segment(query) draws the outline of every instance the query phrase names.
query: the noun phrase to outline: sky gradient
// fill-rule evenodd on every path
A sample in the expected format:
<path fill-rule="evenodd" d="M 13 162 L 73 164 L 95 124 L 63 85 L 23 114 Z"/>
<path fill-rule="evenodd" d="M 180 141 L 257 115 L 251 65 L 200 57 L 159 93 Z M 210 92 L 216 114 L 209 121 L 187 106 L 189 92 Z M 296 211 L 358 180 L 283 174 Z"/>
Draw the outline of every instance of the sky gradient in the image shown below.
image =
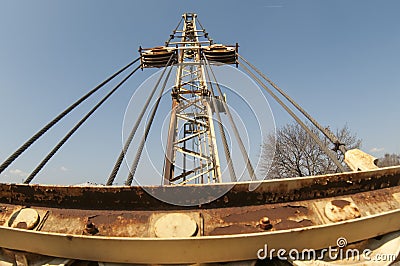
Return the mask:
<path fill-rule="evenodd" d="M 78 98 L 138 55 L 138 46 L 153 47 L 164 43 L 184 12 L 195 12 L 215 42 L 240 45 L 239 53 L 254 64 L 291 96 L 323 125 L 333 129 L 347 125 L 363 140 L 362 149 L 377 157 L 387 153 L 400 153 L 400 109 L 399 105 L 400 95 L 400 2 L 396 0 L 346 0 L 326 1 L 318 0 L 212 1 L 110 1 L 99 0 L 45 1 L 3 1 L 0 10 L 0 125 L 0 161 L 4 160 L 26 140 L 44 125 Z M 121 133 L 125 109 L 134 90 L 155 71 L 141 71 L 96 114 L 51 161 L 35 182 L 76 183 L 92 180 L 100 182 L 106 179 L 121 148 Z M 99 98 L 98 95 L 43 138 L 0 176 L 0 180 L 18 182 L 30 171 L 75 121 Z M 278 127 L 291 121 L 289 116 L 268 97 Z"/>

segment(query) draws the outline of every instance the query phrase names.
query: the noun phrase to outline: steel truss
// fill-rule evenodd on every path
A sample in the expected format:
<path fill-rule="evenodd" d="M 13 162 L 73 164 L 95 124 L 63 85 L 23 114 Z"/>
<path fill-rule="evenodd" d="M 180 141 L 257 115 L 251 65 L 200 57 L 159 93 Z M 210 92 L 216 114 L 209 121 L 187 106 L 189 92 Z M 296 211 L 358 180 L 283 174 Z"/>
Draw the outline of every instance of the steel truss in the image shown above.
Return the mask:
<path fill-rule="evenodd" d="M 211 92 L 206 80 L 205 67 L 201 61 L 202 56 L 200 47 L 204 44 L 211 45 L 212 41 L 203 28 L 197 30 L 196 14 L 187 13 L 183 15 L 183 30 L 179 31 L 175 29 L 174 34 L 178 33 L 178 36 L 171 35 L 171 39 L 179 36 L 182 40 L 178 42 L 171 42 L 167 41 L 167 46 L 176 45 L 178 49 L 178 60 L 175 85 L 172 92 L 172 108 L 169 127 L 164 169 L 164 184 L 176 184 L 180 185 L 190 183 L 199 183 L 203 184 L 210 183 L 221 182 L 222 180 L 219 158 L 214 127 L 213 114 L 210 102 L 210 98 Z"/>

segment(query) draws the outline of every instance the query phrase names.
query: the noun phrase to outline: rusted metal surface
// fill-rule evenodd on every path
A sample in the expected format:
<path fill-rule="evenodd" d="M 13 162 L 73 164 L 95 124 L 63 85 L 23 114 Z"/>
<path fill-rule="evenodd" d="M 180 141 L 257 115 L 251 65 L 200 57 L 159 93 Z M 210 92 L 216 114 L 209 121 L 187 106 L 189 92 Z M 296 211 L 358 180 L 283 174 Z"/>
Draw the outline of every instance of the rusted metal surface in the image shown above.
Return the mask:
<path fill-rule="evenodd" d="M 351 199 L 348 200 L 342 199 L 338 200 L 333 200 L 325 205 L 325 214 L 328 219 L 333 222 L 343 221 L 346 220 L 353 219 L 361 217 L 361 214 L 359 209 L 356 205 Z"/>
<path fill-rule="evenodd" d="M 6 225 L 13 213 L 28 205 L 39 213 L 40 220 L 35 230 L 47 232 L 80 235 L 90 235 L 124 237 L 150 237 L 149 223 L 154 212 L 159 214 L 180 212 L 201 217 L 202 228 L 200 235 L 219 235 L 263 232 L 267 229 L 273 231 L 304 227 L 332 222 L 332 218 L 325 211 L 329 204 L 340 211 L 348 207 L 357 208 L 357 214 L 349 217 L 354 218 L 396 209 L 400 207 L 399 197 L 400 193 L 399 179 L 400 167 L 368 172 L 359 172 L 300 179 L 271 181 L 262 182 L 255 191 L 248 191 L 248 183 L 238 183 L 220 199 L 204 205 L 187 207 L 170 205 L 154 198 L 139 187 L 74 187 L 0 184 L 0 224 Z M 201 193 L 206 194 L 219 189 L 223 189 L 225 185 L 214 185 L 212 186 L 156 187 L 149 191 L 169 193 Z M 261 223 L 261 219 L 268 219 L 269 225 Z"/>
<path fill-rule="evenodd" d="M 333 205 L 343 209 L 346 206 L 350 205 L 350 202 L 346 200 L 334 200 L 331 202 L 332 204 Z"/>
<path fill-rule="evenodd" d="M 77 202 L 74 208 L 65 208 L 64 200 L 47 202 L 47 205 L 24 202 L 26 204 L 1 204 L 0 220 L 4 226 L 9 226 L 8 222 L 13 213 L 28 205 L 40 215 L 40 221 L 34 229 L 39 231 L 77 235 L 87 235 L 125 237 L 152 237 L 152 233 L 148 230 L 155 213 L 159 215 L 171 213 L 182 213 L 197 217 L 201 216 L 201 221 L 196 217 L 197 224 L 203 224 L 200 234 L 207 236 L 265 232 L 266 228 L 272 232 L 282 230 L 326 224 L 332 222 L 332 218 L 326 212 L 326 207 L 333 207 L 340 211 L 351 207 L 353 211 L 349 217 L 335 220 L 334 221 L 353 219 L 383 212 L 399 209 L 400 205 L 398 198 L 394 196 L 400 194 L 400 186 L 392 186 L 387 188 L 383 188 L 340 196 L 310 199 L 282 203 L 278 200 L 274 202 L 267 202 L 261 205 L 259 200 L 250 206 L 245 193 L 239 194 L 238 187 L 234 187 L 231 192 L 221 199 L 225 205 L 208 205 L 184 208 L 179 206 L 165 205 L 170 208 L 159 208 L 155 204 L 145 211 L 133 205 L 130 209 L 117 210 L 118 204 L 114 210 L 101 210 L 93 208 L 84 209 Z M 242 202 L 248 203 L 241 206 L 229 206 L 230 196 L 242 195 Z M 115 190 L 110 187 L 104 188 L 93 187 L 80 189 L 85 190 L 89 189 L 107 194 L 107 190 Z M 268 226 L 262 223 L 262 219 L 268 219 Z M 69 189 L 72 187 L 57 187 L 57 189 Z M 268 189 L 262 186 L 258 190 Z M 119 195 L 113 192 L 114 198 Z M 20 198 L 22 194 L 14 194 Z M 247 193 L 248 194 L 257 193 L 257 191 Z M 25 190 L 29 186 L 22 186 Z M 358 210 L 355 216 L 354 209 Z M 258 195 L 263 195 L 260 190 Z M 56 188 L 52 192 L 54 196 Z M 101 206 L 100 202 L 95 203 Z"/>
<path fill-rule="evenodd" d="M 215 245 L 210 238 L 217 242 L 225 238 L 223 245 L 231 245 L 244 246 L 237 241 L 254 237 L 257 241 L 248 243 L 254 248 L 263 239 L 274 248 L 282 247 L 282 234 L 287 234 L 294 238 L 315 237 L 306 248 L 324 247 L 335 234 L 348 236 L 349 241 L 357 241 L 400 229 L 400 166 L 365 172 L 357 172 L 287 180 L 262 181 L 254 191 L 249 191 L 250 182 L 233 184 L 231 190 L 216 200 L 207 204 L 186 207 L 167 204 L 153 197 L 140 187 L 89 187 L 0 184 L 0 234 L 14 236 L 0 241 L 0 246 L 10 248 L 50 255 L 91 260 L 93 254 L 88 254 L 76 249 L 88 241 L 96 246 L 96 252 L 103 252 L 100 247 L 108 244 L 120 246 L 126 241 L 133 248 L 145 248 L 144 241 L 156 241 L 155 245 L 159 247 L 173 243 L 189 252 L 200 248 L 204 253 L 210 251 L 202 245 Z M 190 217 L 188 227 L 197 227 L 194 236 L 186 238 L 196 241 L 205 240 L 197 244 L 191 242 L 175 243 L 175 237 L 163 238 L 166 242 L 158 242 L 157 225 L 166 215 Z M 230 184 L 219 184 L 210 186 L 160 187 L 145 188 L 154 193 L 190 193 L 208 196 Z M 13 229 L 10 218 L 25 209 L 34 210 L 39 217 L 37 222 L 25 221 L 34 227 L 29 230 Z M 46 250 L 40 249 L 34 245 L 26 246 L 19 236 L 34 241 L 53 241 L 58 248 Z M 132 257 L 130 262 L 155 262 L 149 257 L 135 253 L 138 257 Z M 231 259 L 254 259 L 255 253 L 251 256 L 247 250 Z M 186 254 L 175 262 L 170 256 L 163 261 L 169 263 L 190 262 Z M 332 208 L 340 212 L 335 220 L 325 211 Z M 300 248 L 302 243 L 300 239 L 292 243 L 285 243 L 287 248 L 296 247 Z M 214 255 L 204 261 L 218 261 Z M 23 215 L 17 223 L 24 224 Z M 323 237 L 318 236 L 318 230 L 322 230 Z M 342 209 L 346 215 L 341 218 L 340 213 Z M 349 207 L 352 215 L 346 217 Z M 107 261 L 119 261 L 115 257 Z"/>
<path fill-rule="evenodd" d="M 400 167 L 390 167 L 364 172 L 353 172 L 323 176 L 264 181 L 260 182 L 254 191 L 249 191 L 249 187 L 255 184 L 250 182 L 237 183 L 233 184 L 229 183 L 210 185 L 196 185 L 153 187 L 126 187 L 104 186 L 90 187 L 68 186 L 28 185 L 16 184 L 0 184 L 0 203 L 9 203 L 17 205 L 29 206 L 54 207 L 76 209 L 121 210 L 173 210 L 204 209 L 227 207 L 247 206 L 280 203 L 347 195 L 360 192 L 392 187 L 400 185 Z M 178 202 L 175 206 L 155 198 L 169 195 L 176 200 L 180 199 L 175 195 L 182 195 L 182 199 L 187 194 L 194 200 L 190 202 Z M 191 205 L 209 199 L 210 203 L 187 207 L 178 205 Z M 212 201 L 217 194 L 224 196 Z"/>
<path fill-rule="evenodd" d="M 337 239 L 345 233 L 346 238 L 350 243 L 373 237 L 394 231 L 399 230 L 400 209 L 352 220 L 335 223 L 319 225 L 275 232 L 268 232 L 183 238 L 154 238 L 86 236 L 42 232 L 12 228 L 7 228 L 0 226 L 0 235 L 4 236 L 0 240 L 0 246 L 12 249 L 19 249 L 51 256 L 63 257 L 87 260 L 112 262 L 159 263 L 184 263 L 233 261 L 255 259 L 257 255 L 257 251 L 266 244 L 271 248 L 289 250 L 293 248 L 301 249 L 319 249 L 329 246 L 335 246 Z M 171 250 L 179 250 L 179 252 L 171 252 Z"/>

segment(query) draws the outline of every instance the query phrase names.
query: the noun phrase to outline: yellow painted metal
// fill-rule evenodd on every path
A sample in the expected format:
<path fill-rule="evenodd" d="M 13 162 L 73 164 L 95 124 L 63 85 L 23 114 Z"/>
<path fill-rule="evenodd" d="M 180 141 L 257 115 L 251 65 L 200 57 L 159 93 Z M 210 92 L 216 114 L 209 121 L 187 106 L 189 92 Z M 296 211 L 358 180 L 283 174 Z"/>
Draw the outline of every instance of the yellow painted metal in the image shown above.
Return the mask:
<path fill-rule="evenodd" d="M 348 166 L 354 171 L 364 171 L 378 169 L 376 163 L 378 159 L 358 149 L 351 149 L 353 150 L 348 150 L 345 154 L 345 161 Z"/>

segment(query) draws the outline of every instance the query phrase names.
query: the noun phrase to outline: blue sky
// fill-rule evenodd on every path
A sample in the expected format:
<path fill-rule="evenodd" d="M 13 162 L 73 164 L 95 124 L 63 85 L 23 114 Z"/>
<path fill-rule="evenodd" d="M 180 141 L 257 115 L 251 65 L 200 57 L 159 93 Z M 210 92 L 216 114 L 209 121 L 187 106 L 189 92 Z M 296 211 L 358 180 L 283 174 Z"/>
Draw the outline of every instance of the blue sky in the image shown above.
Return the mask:
<path fill-rule="evenodd" d="M 363 149 L 378 157 L 386 153 L 400 153 L 399 101 L 400 97 L 400 15 L 400 2 L 396 0 L 347 0 L 325 1 L 320 0 L 220 1 L 106 1 L 101 0 L 69 1 L 3 1 L 0 10 L 0 125 L 0 160 L 2 161 L 39 129 L 71 103 L 112 73 L 138 55 L 138 46 L 149 47 L 160 45 L 166 40 L 184 12 L 195 12 L 204 26 L 216 42 L 232 44 L 236 42 L 240 44 L 240 53 L 258 67 L 296 100 L 323 125 L 333 128 L 341 127 L 346 124 L 363 140 Z M 134 90 L 155 71 L 139 72 L 128 84 L 126 88 L 118 92 L 71 140 L 49 164 L 38 178 L 36 182 L 73 183 L 94 180 L 101 183 L 106 179 L 119 152 L 124 111 Z M 88 107 L 95 102 L 95 98 L 62 123 L 35 145 L 0 177 L 2 181 L 21 181 L 25 172 L 29 172 Z M 270 100 L 276 123 L 279 127 L 291 120 L 289 116 Z"/>

